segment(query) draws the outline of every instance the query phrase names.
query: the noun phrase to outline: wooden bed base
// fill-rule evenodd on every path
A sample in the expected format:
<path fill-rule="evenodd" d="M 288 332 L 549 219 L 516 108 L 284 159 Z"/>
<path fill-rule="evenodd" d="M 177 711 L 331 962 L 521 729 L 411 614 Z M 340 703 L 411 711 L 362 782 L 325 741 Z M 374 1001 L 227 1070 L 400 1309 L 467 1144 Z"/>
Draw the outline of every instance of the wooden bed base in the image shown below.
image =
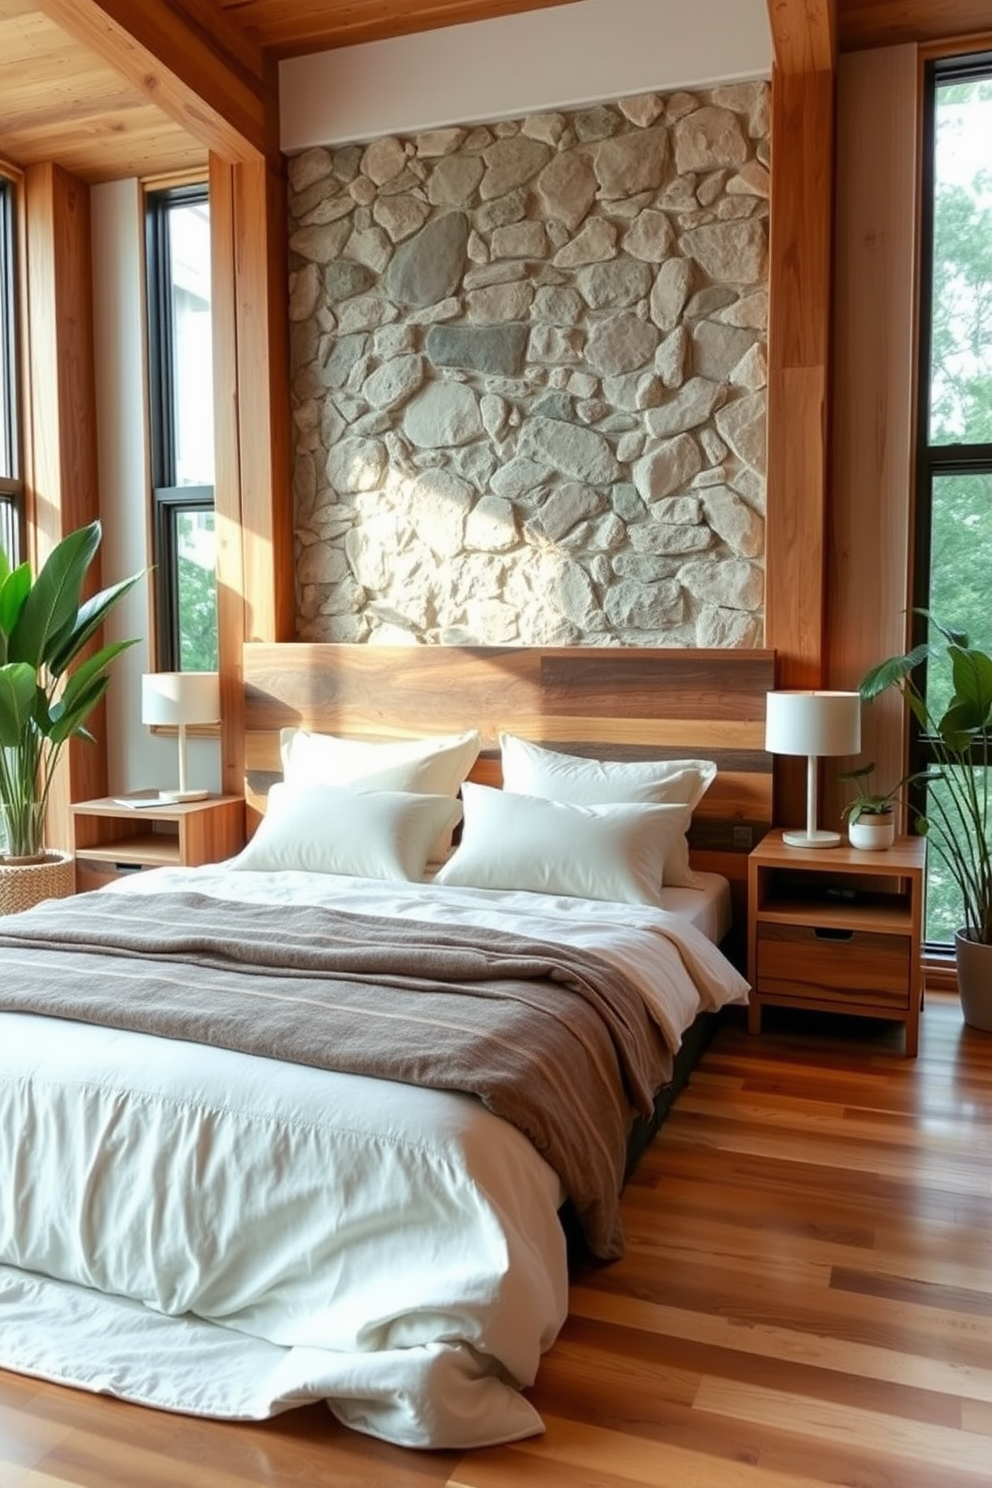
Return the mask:
<path fill-rule="evenodd" d="M 745 925 L 747 854 L 772 822 L 772 758 L 764 749 L 765 694 L 774 687 L 774 653 L 766 650 L 707 650 L 628 648 L 501 648 L 393 647 L 289 643 L 249 643 L 244 649 L 246 793 L 250 831 L 263 810 L 268 787 L 279 774 L 279 729 L 289 726 L 378 741 L 480 728 L 484 749 L 470 777 L 483 783 L 500 785 L 498 735 L 504 730 L 573 754 L 618 759 L 704 757 L 716 761 L 720 773 L 695 812 L 690 839 L 694 866 L 724 874 L 731 881 L 736 924 Z"/>

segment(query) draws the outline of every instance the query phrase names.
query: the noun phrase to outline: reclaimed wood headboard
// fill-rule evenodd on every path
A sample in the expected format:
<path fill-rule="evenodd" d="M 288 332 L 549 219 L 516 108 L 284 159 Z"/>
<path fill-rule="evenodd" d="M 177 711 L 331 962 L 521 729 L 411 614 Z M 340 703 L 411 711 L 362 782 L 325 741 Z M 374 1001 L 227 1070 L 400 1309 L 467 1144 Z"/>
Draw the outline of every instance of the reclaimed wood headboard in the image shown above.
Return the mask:
<path fill-rule="evenodd" d="M 765 694 L 775 686 L 773 651 L 610 648 L 393 647 L 291 643 L 248 643 L 244 649 L 246 794 L 251 824 L 263 810 L 267 788 L 279 774 L 279 731 L 284 725 L 378 741 L 479 728 L 484 737 L 483 752 L 470 778 L 492 785 L 500 784 L 498 736 L 504 730 L 573 754 L 617 759 L 707 757 L 718 763 L 719 775 L 695 811 L 690 839 L 695 866 L 726 874 L 741 894 L 746 883 L 746 855 L 772 821 L 772 761 L 764 746 Z"/>

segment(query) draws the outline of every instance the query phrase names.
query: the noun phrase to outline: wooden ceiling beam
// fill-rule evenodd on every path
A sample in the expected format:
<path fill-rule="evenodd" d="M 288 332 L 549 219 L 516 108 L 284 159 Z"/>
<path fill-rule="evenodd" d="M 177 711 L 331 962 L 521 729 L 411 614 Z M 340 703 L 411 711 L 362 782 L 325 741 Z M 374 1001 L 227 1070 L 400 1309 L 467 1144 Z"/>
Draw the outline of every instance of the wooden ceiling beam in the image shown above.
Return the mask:
<path fill-rule="evenodd" d="M 836 0 L 767 0 L 776 66 L 782 74 L 805 74 L 834 70 L 836 64 L 837 36 Z"/>
<path fill-rule="evenodd" d="M 93 0 L 36 0 L 39 10 L 100 58 L 160 109 L 221 158 L 244 164 L 261 157 L 278 158 L 278 114 L 275 63 L 210 0 Z"/>

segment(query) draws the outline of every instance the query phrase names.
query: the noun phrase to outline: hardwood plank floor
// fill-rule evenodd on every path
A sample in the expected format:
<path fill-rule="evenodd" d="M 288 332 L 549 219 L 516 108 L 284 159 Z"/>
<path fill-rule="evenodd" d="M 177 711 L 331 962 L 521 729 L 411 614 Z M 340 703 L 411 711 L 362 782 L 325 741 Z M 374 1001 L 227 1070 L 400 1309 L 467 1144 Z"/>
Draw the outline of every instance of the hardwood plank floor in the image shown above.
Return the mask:
<path fill-rule="evenodd" d="M 570 1318 L 531 1395 L 548 1424 L 545 1435 L 510 1446 L 467 1454 L 407 1452 L 346 1432 L 319 1406 L 258 1425 L 218 1424 L 176 1417 L 0 1373 L 0 1486 L 6 1488 L 367 1488 L 823 1488 L 971 1488 L 992 1483 L 992 1038 L 964 1028 L 956 999 L 933 994 L 923 1014 L 920 1059 L 904 1060 L 896 1026 L 767 1012 L 764 1035 L 752 1040 L 736 1020 L 721 1029 L 628 1188 L 623 1207 L 628 1253 L 615 1265 L 575 1267 Z"/>

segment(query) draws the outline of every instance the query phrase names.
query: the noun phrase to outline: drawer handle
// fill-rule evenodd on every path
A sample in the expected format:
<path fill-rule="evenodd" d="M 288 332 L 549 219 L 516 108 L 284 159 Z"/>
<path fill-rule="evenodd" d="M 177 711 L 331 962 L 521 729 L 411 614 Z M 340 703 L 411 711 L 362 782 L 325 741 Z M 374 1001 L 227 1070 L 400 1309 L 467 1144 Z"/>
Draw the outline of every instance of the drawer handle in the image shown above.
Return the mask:
<path fill-rule="evenodd" d="M 822 927 L 814 929 L 814 934 L 816 938 L 824 940 L 835 941 L 848 941 L 852 939 L 854 935 L 854 931 L 849 929 L 837 928 L 827 928 Z"/>

